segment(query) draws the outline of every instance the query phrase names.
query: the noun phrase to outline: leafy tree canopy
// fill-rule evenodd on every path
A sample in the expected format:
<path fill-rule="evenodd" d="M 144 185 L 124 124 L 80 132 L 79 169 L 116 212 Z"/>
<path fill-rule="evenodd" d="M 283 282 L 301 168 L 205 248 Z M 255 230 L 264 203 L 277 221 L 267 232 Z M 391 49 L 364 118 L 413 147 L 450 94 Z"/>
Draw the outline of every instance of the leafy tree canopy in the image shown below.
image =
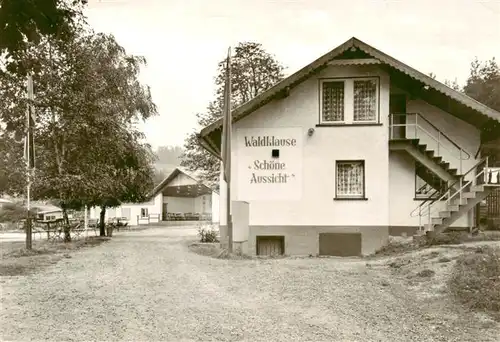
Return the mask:
<path fill-rule="evenodd" d="M 36 113 L 35 142 L 36 167 L 33 179 L 33 199 L 57 199 L 63 210 L 80 208 L 84 205 L 98 205 L 104 208 L 119 205 L 122 201 L 131 202 L 143 201 L 147 193 L 152 187 L 152 166 L 153 156 L 150 146 L 145 144 L 143 135 L 134 125 L 140 120 L 146 120 L 157 113 L 148 87 L 142 85 L 138 79 L 140 67 L 145 64 L 144 58 L 127 54 L 111 35 L 96 34 L 87 28 L 65 44 L 51 38 L 43 37 L 39 43 L 24 50 L 20 55 L 33 74 L 35 99 L 32 103 Z M 22 156 L 23 143 L 16 143 L 24 133 L 27 100 L 25 86 L 25 77 L 5 68 L 0 68 L 0 121 L 4 124 L 5 137 L 15 135 L 10 139 L 3 139 L 8 155 Z M 20 166 L 11 162 L 5 172 L 0 172 L 0 176 L 13 178 Z"/>
<path fill-rule="evenodd" d="M 19 53 L 27 49 L 30 44 L 38 44 L 43 37 L 48 37 L 55 38 L 64 42 L 71 40 L 75 32 L 79 22 L 83 21 L 82 11 L 83 7 L 87 4 L 88 0 L 0 0 L 0 54 L 5 53 L 19 63 L 22 61 L 19 57 Z M 23 65 L 14 63 L 10 65 L 15 69 Z M 24 67 L 21 71 L 25 71 Z"/>
<path fill-rule="evenodd" d="M 490 60 L 481 62 L 477 58 L 471 63 L 470 74 L 463 89 L 465 93 L 480 102 L 500 112 L 500 69 L 494 57 Z"/>
<path fill-rule="evenodd" d="M 500 69 L 494 57 L 491 60 L 481 61 L 476 58 L 471 62 L 469 74 L 464 86 L 460 86 L 456 80 L 452 82 L 445 80 L 446 85 L 455 90 L 460 91 L 495 110 L 500 112 Z M 500 124 L 495 120 L 491 119 L 484 126 L 482 130 L 482 141 L 485 142 L 500 138 Z"/>

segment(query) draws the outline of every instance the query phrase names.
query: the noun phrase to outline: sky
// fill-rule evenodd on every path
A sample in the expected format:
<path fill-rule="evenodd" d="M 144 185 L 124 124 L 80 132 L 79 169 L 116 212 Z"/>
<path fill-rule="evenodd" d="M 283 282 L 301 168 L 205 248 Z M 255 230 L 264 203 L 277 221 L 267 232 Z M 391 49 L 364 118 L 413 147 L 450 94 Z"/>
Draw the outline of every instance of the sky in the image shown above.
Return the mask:
<path fill-rule="evenodd" d="M 435 73 L 439 81 L 456 80 L 462 85 L 468 76 L 470 64 L 476 56 L 481 60 L 500 59 L 500 0 L 404 0 L 398 1 L 376 0 L 119 0 L 90 0 L 85 13 L 91 26 L 98 32 L 112 33 L 128 53 L 146 57 L 148 65 L 141 72 L 141 81 L 150 86 L 159 114 L 140 126 L 152 146 L 182 145 L 188 133 L 200 129 L 196 121 L 196 113 L 203 112 L 213 97 L 215 90 L 214 81 L 218 62 L 224 58 L 229 47 L 245 41 L 259 42 L 285 66 L 285 75 L 290 75 L 354 36 L 363 41 L 424 73 Z"/>

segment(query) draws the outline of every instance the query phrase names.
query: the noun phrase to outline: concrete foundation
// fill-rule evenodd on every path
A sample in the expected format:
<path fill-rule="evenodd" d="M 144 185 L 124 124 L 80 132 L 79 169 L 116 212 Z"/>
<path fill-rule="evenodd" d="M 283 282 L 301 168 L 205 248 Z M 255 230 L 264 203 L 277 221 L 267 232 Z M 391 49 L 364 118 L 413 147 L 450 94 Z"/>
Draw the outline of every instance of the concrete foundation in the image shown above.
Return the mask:
<path fill-rule="evenodd" d="M 356 255 L 369 255 L 374 253 L 388 243 L 389 231 L 389 227 L 385 226 L 367 226 L 363 227 L 345 226 L 250 226 L 248 241 L 238 242 L 233 243 L 234 251 L 241 251 L 241 253 L 254 256 L 256 253 L 256 237 L 268 235 L 277 236 L 284 236 L 285 244 L 284 254 L 297 256 L 302 255 L 319 255 L 320 251 L 320 244 L 319 239 L 321 233 L 357 234 L 361 234 L 361 247 Z M 220 226 L 221 242 L 221 247 L 227 247 L 227 238 L 225 239 L 227 232 L 227 226 Z M 353 250 L 355 246 L 346 246 L 346 250 Z"/>

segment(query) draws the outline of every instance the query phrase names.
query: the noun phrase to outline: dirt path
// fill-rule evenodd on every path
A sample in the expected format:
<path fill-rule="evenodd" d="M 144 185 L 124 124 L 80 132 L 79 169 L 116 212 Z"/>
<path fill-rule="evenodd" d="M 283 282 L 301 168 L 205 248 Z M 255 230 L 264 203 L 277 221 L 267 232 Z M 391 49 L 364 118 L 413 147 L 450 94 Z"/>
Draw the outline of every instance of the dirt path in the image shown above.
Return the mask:
<path fill-rule="evenodd" d="M 0 336 L 2 341 L 89 341 L 384 341 L 474 341 L 498 341 L 497 326 L 477 326 L 471 316 L 460 312 L 450 303 L 420 298 L 408 288 L 405 278 L 392 273 L 388 267 L 367 267 L 366 261 L 349 259 L 224 260 L 209 258 L 188 252 L 186 241 L 194 238 L 193 230 L 165 228 L 131 233 L 120 233 L 108 243 L 91 249 L 80 251 L 54 265 L 28 276 L 0 278 L 1 291 Z"/>

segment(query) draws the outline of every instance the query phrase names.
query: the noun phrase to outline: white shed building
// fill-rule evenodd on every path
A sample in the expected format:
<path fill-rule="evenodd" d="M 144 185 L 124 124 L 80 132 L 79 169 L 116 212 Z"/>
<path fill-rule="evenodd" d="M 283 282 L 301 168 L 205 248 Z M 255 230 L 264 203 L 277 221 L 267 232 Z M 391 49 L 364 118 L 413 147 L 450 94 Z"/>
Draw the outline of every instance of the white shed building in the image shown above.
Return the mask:
<path fill-rule="evenodd" d="M 114 208 L 108 208 L 106 211 L 106 220 L 118 217 L 123 217 L 127 219 L 130 225 L 136 225 L 154 223 L 158 223 L 164 221 L 181 221 L 185 222 L 194 221 L 204 221 L 219 222 L 219 194 L 215 191 L 207 184 L 199 180 L 197 176 L 183 168 L 177 167 L 159 184 L 150 193 L 148 202 L 138 203 L 123 203 L 120 207 Z M 90 219 L 99 219 L 100 210 L 97 206 L 90 209 Z"/>

